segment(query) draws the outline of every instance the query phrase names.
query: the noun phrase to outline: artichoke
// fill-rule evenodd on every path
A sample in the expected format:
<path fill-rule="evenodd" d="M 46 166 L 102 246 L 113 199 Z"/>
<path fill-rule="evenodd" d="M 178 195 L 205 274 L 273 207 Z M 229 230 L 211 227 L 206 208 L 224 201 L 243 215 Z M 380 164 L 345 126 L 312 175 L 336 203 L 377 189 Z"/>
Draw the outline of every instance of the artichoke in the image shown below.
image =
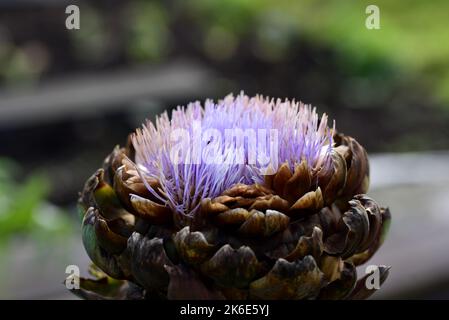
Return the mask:
<path fill-rule="evenodd" d="M 155 124 L 149 121 L 129 137 L 125 148 L 116 147 L 96 172 L 87 180 L 78 200 L 82 218 L 82 237 L 84 246 L 93 263 L 90 270 L 95 279 L 81 279 L 79 289 L 72 289 L 75 294 L 88 299 L 363 299 L 373 294 L 365 285 L 365 277 L 357 280 L 356 266 L 366 263 L 382 244 L 390 222 L 390 212 L 366 195 L 369 183 L 369 165 L 366 151 L 355 139 L 337 132 L 334 125 L 329 128 L 326 114 L 320 118 L 314 108 L 295 101 L 270 99 L 259 96 L 250 98 L 242 93 L 236 97 L 230 95 L 216 103 L 208 100 L 202 105 L 198 102 L 173 110 L 171 118 L 165 113 L 158 117 Z M 260 141 L 268 143 L 272 152 L 269 157 L 258 148 L 256 158 L 251 153 L 250 140 L 229 139 L 224 143 L 218 138 L 229 129 L 247 134 L 246 139 L 254 131 L 270 130 L 270 135 L 257 135 Z M 379 265 L 380 283 L 388 276 L 388 267 Z M 199 130 L 212 129 L 211 134 L 197 138 Z M 174 141 L 173 137 L 180 137 L 180 132 L 189 135 L 189 139 Z"/>

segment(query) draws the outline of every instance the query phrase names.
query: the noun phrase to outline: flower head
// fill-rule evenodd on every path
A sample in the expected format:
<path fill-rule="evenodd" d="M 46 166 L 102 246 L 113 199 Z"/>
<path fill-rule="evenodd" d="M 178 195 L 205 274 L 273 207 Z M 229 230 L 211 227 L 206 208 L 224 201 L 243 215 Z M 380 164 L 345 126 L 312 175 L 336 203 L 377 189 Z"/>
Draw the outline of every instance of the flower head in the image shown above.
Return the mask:
<path fill-rule="evenodd" d="M 327 117 L 324 113 L 320 120 L 315 108 L 300 102 L 269 99 L 261 96 L 249 97 L 242 93 L 236 97 L 230 95 L 215 103 L 208 99 L 203 106 L 199 102 L 191 103 L 186 107 L 179 107 L 172 112 L 171 120 L 166 112 L 157 118 L 155 124 L 148 120 L 133 136 L 132 140 L 136 153 L 136 164 L 141 173 L 160 180 L 159 191 L 148 185 L 150 191 L 161 201 L 168 204 L 172 209 L 182 214 L 191 215 L 198 211 L 202 199 L 216 197 L 225 190 L 238 183 L 250 184 L 261 183 L 266 175 L 273 175 L 282 163 L 287 163 L 293 171 L 295 165 L 304 160 L 310 168 L 314 168 L 327 158 L 332 146 L 332 131 L 327 125 Z"/>
<path fill-rule="evenodd" d="M 219 299 L 364 299 L 374 292 L 365 287 L 365 278 L 357 279 L 356 266 L 364 264 L 381 246 L 389 225 L 390 212 L 365 195 L 369 182 L 369 165 L 366 150 L 353 138 L 339 133 L 328 127 L 326 115 L 319 117 L 314 108 L 294 101 L 269 99 L 258 96 L 250 98 L 240 93 L 238 97 L 229 96 L 219 102 L 207 101 L 203 106 L 197 102 L 173 110 L 171 118 L 164 112 L 154 123 L 148 122 L 133 134 L 124 148 L 116 147 L 103 164 L 87 181 L 80 195 L 79 204 L 83 217 L 82 232 L 84 245 L 89 256 L 100 269 L 118 281 L 111 282 L 95 268 L 94 273 L 101 281 L 81 279 L 79 295 L 86 298 L 118 298 Z M 379 266 L 380 283 L 388 276 L 388 267 Z"/>

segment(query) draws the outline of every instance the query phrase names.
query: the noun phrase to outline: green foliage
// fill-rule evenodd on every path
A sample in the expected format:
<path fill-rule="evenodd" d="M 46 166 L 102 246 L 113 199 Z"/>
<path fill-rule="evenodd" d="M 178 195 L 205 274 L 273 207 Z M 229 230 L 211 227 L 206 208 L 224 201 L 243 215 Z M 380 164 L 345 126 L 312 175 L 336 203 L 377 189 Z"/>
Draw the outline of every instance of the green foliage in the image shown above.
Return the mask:
<path fill-rule="evenodd" d="M 83 5 L 81 12 L 81 29 L 70 33 L 73 47 L 81 61 L 104 64 L 117 49 L 123 46 L 124 54 L 133 61 L 144 62 L 159 62 L 165 59 L 177 45 L 179 40 L 173 25 L 180 16 L 185 26 L 187 39 L 181 40 L 203 46 L 208 55 L 219 60 L 231 57 L 241 43 L 260 56 L 275 63 L 289 53 L 289 46 L 303 39 L 322 47 L 327 47 L 336 52 L 348 77 L 382 78 L 390 81 L 411 83 L 415 87 L 424 87 L 444 105 L 449 106 L 449 47 L 448 35 L 449 23 L 449 2 L 445 0 L 426 1 L 420 0 L 399 1 L 383 0 L 373 1 L 309 0 L 296 1 L 286 0 L 210 0 L 172 1 L 168 4 L 163 1 L 139 1 L 131 2 L 113 15 L 94 6 Z M 17 48 L 7 39 L 0 44 L 0 76 L 10 82 L 30 80 L 40 74 L 39 70 L 32 71 L 35 64 L 26 53 L 33 51 Z M 373 4 L 379 6 L 381 30 L 369 30 L 365 27 L 366 7 Z M 110 26 L 116 26 L 119 34 Z"/>
<path fill-rule="evenodd" d="M 80 29 L 73 32 L 69 32 L 69 35 L 72 39 L 74 48 L 76 55 L 80 60 L 89 64 L 101 63 L 109 55 L 110 47 L 110 40 L 105 19 L 100 12 L 86 5 L 81 10 Z"/>
<path fill-rule="evenodd" d="M 224 0 L 220 1 L 194 0 L 189 4 L 192 15 L 196 15 L 204 29 L 217 24 L 235 34 L 240 35 L 250 32 L 253 27 L 259 30 L 262 35 L 270 35 L 266 30 L 274 29 L 283 31 L 274 36 L 281 38 L 288 34 L 294 34 L 318 45 L 330 47 L 337 52 L 344 70 L 351 76 L 373 77 L 394 80 L 416 79 L 416 85 L 425 86 L 446 105 L 449 105 L 449 44 L 448 40 L 449 18 L 449 2 L 444 0 L 428 1 L 417 0 L 405 1 L 378 0 L 375 4 L 370 1 L 310 0 L 298 1 L 280 0 L 275 2 L 266 0 Z M 365 27 L 365 21 L 368 16 L 365 12 L 366 6 L 376 4 L 380 10 L 380 30 L 370 30 Z M 273 39 L 273 44 L 276 49 L 276 42 L 284 39 Z M 299 38 L 290 37 L 292 42 Z M 277 16 L 282 18 L 273 20 Z"/>
<path fill-rule="evenodd" d="M 167 13 L 161 5 L 157 3 L 144 1 L 140 1 L 135 3 L 130 10 L 132 18 L 130 28 L 130 35 L 128 39 L 127 51 L 131 58 L 138 61 L 158 61 L 162 59 L 167 52 L 170 40 L 168 26 L 168 18 Z"/>
<path fill-rule="evenodd" d="M 15 164 L 8 160 L 4 159 L 0 159 L 0 245 L 6 244 L 15 237 L 19 236 L 28 236 L 39 239 L 42 239 L 66 234 L 72 231 L 70 218 L 59 209 L 45 202 L 50 190 L 49 182 L 43 174 L 34 174 L 19 182 L 17 180 L 20 170 Z"/>

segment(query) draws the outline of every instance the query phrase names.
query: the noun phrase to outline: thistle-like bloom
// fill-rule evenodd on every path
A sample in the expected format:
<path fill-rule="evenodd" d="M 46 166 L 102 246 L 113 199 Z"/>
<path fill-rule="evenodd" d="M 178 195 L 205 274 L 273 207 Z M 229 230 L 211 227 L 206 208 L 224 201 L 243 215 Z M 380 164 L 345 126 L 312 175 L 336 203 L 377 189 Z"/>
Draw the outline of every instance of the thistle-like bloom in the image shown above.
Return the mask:
<path fill-rule="evenodd" d="M 382 244 L 389 222 L 389 209 L 381 208 L 366 195 L 369 182 L 369 166 L 366 152 L 353 138 L 336 133 L 335 125 L 330 129 L 326 115 L 319 117 L 314 108 L 297 102 L 268 99 L 258 96 L 250 98 L 242 94 L 235 98 L 230 95 L 220 102 L 206 101 L 203 107 L 199 102 L 176 108 L 170 118 L 166 112 L 158 117 L 155 124 L 149 121 L 129 137 L 127 147 L 115 149 L 98 171 L 87 181 L 79 201 L 83 217 L 83 240 L 86 250 L 96 266 L 93 272 L 100 280 L 82 280 L 82 289 L 75 292 L 86 298 L 106 297 L 110 298 L 265 299 L 322 299 L 365 298 L 373 292 L 365 287 L 365 279 L 357 280 L 355 267 L 367 261 Z M 379 266 L 382 283 L 388 274 L 388 267 Z M 111 285 L 112 278 L 121 280 L 120 285 Z"/>
<path fill-rule="evenodd" d="M 311 169 L 316 168 L 331 150 L 332 136 L 327 124 L 327 116 L 324 114 L 320 122 L 316 110 L 296 102 L 268 100 L 258 96 L 251 99 L 243 94 L 236 98 L 229 96 L 215 105 L 212 101 L 206 101 L 204 108 L 198 102 L 189 104 L 186 109 L 179 107 L 174 111 L 170 120 L 167 113 L 156 119 L 156 127 L 152 122 L 148 122 L 132 136 L 132 142 L 136 152 L 136 163 L 143 173 L 159 181 L 163 196 L 159 197 L 156 190 L 148 185 L 148 189 L 162 202 L 166 202 L 172 210 L 184 215 L 193 216 L 198 210 L 202 199 L 216 197 L 237 183 L 248 184 L 261 183 L 267 170 L 272 174 L 279 169 L 279 163 L 285 163 L 294 171 L 294 166 L 304 160 Z M 177 151 L 175 141 L 183 147 L 175 162 L 173 153 Z M 267 157 L 269 162 L 261 164 L 260 157 Z M 257 158 L 262 145 L 266 147 Z M 271 151 L 271 158 L 265 153 Z M 283 146 L 279 150 L 279 142 Z"/>

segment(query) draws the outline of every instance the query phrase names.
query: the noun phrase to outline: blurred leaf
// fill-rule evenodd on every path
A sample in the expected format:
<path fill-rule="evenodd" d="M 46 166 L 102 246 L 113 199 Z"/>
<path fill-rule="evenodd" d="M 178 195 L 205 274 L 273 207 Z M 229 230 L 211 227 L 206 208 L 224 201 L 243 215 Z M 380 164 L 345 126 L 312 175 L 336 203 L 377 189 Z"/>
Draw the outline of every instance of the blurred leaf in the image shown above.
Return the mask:
<path fill-rule="evenodd" d="M 143 61 L 158 61 L 166 54 L 169 46 L 170 37 L 168 25 L 168 17 L 163 7 L 159 3 L 138 1 L 133 5 L 130 16 L 130 34 L 128 48 L 128 53 L 134 60 Z"/>
<path fill-rule="evenodd" d="M 224 0 L 220 1 L 192 0 L 187 6 L 191 16 L 206 30 L 213 26 L 220 26 L 226 31 L 241 37 L 250 34 L 255 28 L 261 50 L 268 50 L 262 54 L 275 57 L 280 53 L 268 51 L 286 47 L 286 34 L 297 33 L 297 38 L 290 37 L 290 41 L 296 41 L 302 37 L 313 43 L 333 48 L 338 54 L 343 67 L 350 76 L 376 77 L 384 79 L 413 78 L 422 80 L 421 85 L 426 85 L 445 105 L 449 107 L 449 45 L 448 38 L 449 16 L 449 2 L 444 0 L 429 1 L 411 0 L 406 3 L 399 1 L 381 0 L 374 2 L 370 1 L 308 0 L 298 1 L 280 0 L 275 2 L 267 0 Z M 365 11 L 368 5 L 376 4 L 380 11 L 380 30 L 370 30 L 365 27 L 365 21 L 368 16 Z M 279 24 L 273 29 L 269 13 L 281 16 L 283 22 L 288 23 L 290 32 Z"/>
<path fill-rule="evenodd" d="M 17 176 L 20 171 L 18 167 L 10 161 L 5 159 L 0 159 L 0 242 L 7 242 L 14 237 L 18 235 L 38 236 L 56 234 L 62 232 L 70 232 L 71 226 L 71 222 L 69 216 L 57 208 L 46 203 L 45 199 L 48 195 L 50 191 L 49 180 L 42 174 L 34 174 L 28 177 L 22 183 L 16 180 Z"/>

